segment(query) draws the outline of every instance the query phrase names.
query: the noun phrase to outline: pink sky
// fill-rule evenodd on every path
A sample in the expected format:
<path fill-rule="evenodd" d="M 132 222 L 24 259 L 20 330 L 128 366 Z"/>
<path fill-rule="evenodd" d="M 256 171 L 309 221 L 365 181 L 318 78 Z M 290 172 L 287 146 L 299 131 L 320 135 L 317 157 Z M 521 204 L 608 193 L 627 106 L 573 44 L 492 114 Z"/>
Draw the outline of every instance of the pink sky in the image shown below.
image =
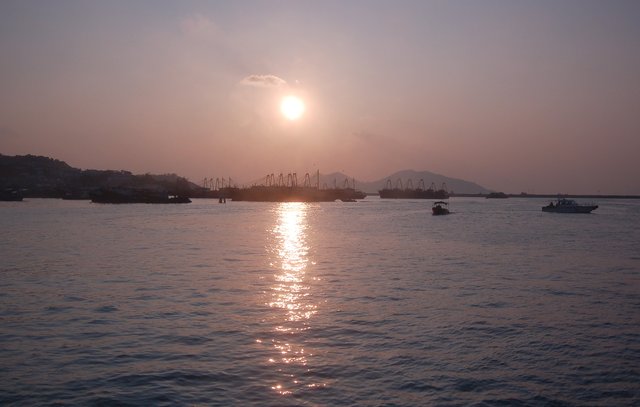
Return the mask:
<path fill-rule="evenodd" d="M 247 182 L 273 172 L 342 171 L 363 181 L 373 181 L 401 169 L 428 170 L 507 192 L 640 194 L 640 40 L 640 3 L 619 1 L 443 2 L 416 1 L 288 2 L 69 2 L 3 1 L 0 5 L 0 154 L 45 154 L 81 168 L 126 169 L 138 173 L 178 173 L 196 181 L 206 177 L 228 177 Z M 297 94 L 306 104 L 305 114 L 297 121 L 286 120 L 279 111 L 280 99 L 287 94 Z"/>

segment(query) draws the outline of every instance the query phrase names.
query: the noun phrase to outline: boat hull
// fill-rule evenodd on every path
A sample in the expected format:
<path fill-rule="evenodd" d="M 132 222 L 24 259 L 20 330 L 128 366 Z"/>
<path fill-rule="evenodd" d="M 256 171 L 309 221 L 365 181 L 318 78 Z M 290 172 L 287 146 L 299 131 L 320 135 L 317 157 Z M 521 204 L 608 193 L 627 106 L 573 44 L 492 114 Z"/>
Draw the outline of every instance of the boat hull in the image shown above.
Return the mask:
<path fill-rule="evenodd" d="M 273 202 L 331 202 L 337 200 L 352 202 L 358 199 L 363 199 L 366 195 L 360 191 L 348 188 L 342 189 L 319 189 L 311 187 L 290 187 L 254 186 L 247 188 L 238 188 L 234 189 L 228 193 L 228 197 L 234 201 Z"/>
<path fill-rule="evenodd" d="M 594 210 L 598 208 L 598 205 L 580 205 L 582 206 L 568 207 L 551 207 L 547 206 L 542 208 L 542 211 L 546 212 L 555 213 L 590 213 Z"/>

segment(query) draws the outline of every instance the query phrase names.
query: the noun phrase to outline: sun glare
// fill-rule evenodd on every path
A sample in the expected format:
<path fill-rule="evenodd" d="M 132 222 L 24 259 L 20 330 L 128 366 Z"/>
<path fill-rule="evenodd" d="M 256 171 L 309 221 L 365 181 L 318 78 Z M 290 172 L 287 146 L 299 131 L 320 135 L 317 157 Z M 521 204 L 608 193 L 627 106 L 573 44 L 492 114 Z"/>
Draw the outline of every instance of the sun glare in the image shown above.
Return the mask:
<path fill-rule="evenodd" d="M 283 98 L 280 104 L 280 109 L 285 118 L 289 120 L 296 120 L 300 118 L 303 114 L 305 110 L 305 106 L 303 101 L 299 98 L 295 96 L 290 95 Z"/>

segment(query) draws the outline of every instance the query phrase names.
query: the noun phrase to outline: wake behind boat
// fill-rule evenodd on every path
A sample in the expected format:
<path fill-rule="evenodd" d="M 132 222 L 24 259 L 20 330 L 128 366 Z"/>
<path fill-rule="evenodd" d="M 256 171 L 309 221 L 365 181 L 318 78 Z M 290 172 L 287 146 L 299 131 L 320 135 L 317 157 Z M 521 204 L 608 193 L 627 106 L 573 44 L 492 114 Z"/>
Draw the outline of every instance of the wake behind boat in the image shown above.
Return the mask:
<path fill-rule="evenodd" d="M 580 204 L 575 201 L 571 199 L 561 198 L 555 202 L 550 202 L 549 205 L 542 207 L 542 211 L 546 212 L 567 213 L 589 213 L 598 208 L 598 205 L 590 204 Z"/>

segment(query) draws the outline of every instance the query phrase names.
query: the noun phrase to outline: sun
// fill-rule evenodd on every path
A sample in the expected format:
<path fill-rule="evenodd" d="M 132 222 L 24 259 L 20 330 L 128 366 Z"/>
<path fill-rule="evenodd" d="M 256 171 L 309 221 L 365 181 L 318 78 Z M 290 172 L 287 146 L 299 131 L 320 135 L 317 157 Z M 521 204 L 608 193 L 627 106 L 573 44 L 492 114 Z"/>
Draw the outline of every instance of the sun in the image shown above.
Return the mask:
<path fill-rule="evenodd" d="M 305 105 L 303 100 L 296 96 L 290 95 L 285 97 L 281 101 L 280 106 L 280 110 L 284 117 L 291 121 L 296 120 L 300 118 L 303 114 L 305 110 Z"/>

